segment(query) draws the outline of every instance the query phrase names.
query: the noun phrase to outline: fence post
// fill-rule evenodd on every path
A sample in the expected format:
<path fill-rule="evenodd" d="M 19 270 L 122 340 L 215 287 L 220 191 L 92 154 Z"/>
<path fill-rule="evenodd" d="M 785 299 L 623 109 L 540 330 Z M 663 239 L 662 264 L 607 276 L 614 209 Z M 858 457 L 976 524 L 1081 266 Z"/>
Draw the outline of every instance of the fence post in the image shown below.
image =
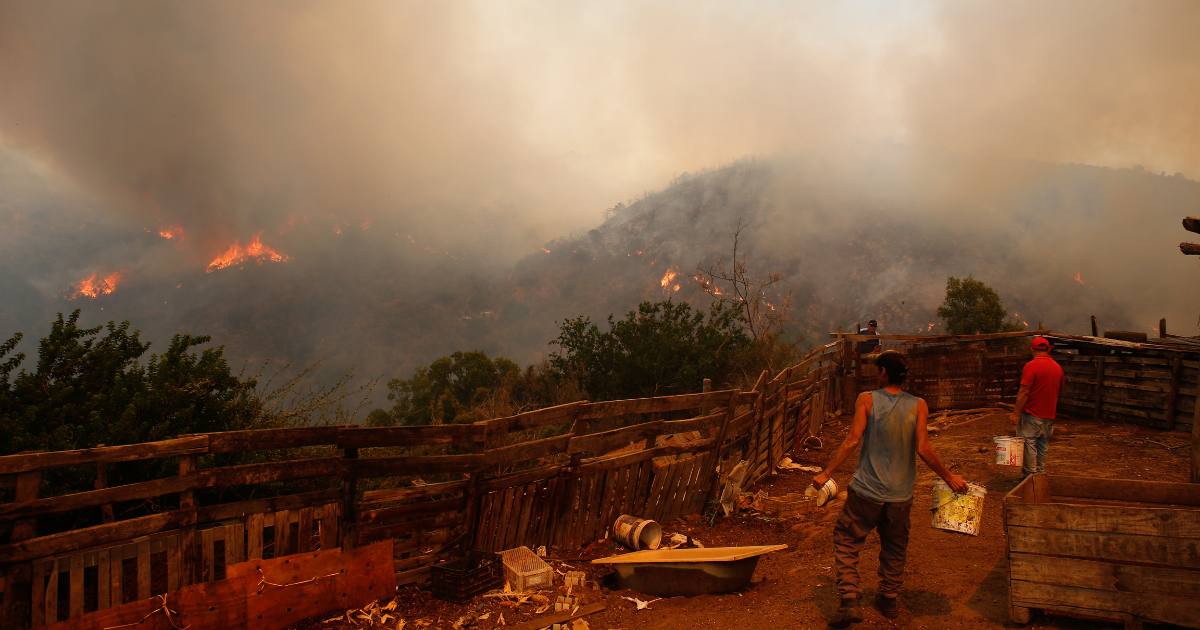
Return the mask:
<path fill-rule="evenodd" d="M 184 587 L 196 583 L 199 563 L 197 558 L 196 539 L 196 505 L 193 490 L 179 492 L 179 510 L 184 511 L 190 511 L 190 515 L 187 519 L 187 523 L 181 530 L 179 545 L 181 566 L 180 575 L 180 586 Z M 181 455 L 179 459 L 179 476 L 184 477 L 195 473 L 196 455 Z"/>
<path fill-rule="evenodd" d="M 1165 430 L 1171 431 L 1175 429 L 1177 406 L 1177 401 L 1179 386 L 1182 363 L 1182 357 L 1175 357 L 1172 366 L 1172 373 L 1166 406 L 1165 425 Z"/>
<path fill-rule="evenodd" d="M 96 480 L 94 485 L 94 489 L 98 490 L 107 488 L 107 465 L 103 462 L 97 462 L 96 467 Z M 115 519 L 112 506 L 111 504 L 105 504 L 101 506 L 101 515 L 103 523 L 112 523 Z M 98 443 L 97 448 L 101 448 L 106 445 Z"/>
<path fill-rule="evenodd" d="M 485 465 L 478 470 L 471 472 L 466 491 L 466 504 L 464 518 L 465 535 L 464 540 L 464 551 L 474 550 L 478 533 L 480 505 L 481 498 L 480 493 L 480 488 Z M 484 424 L 484 432 L 482 441 L 474 443 L 472 453 L 486 453 L 487 427 L 487 421 L 482 421 L 477 424 Z"/>
<path fill-rule="evenodd" d="M 26 627 L 32 623 L 32 562 L 27 561 L 10 565 L 5 572 L 6 583 L 4 595 L 3 620 L 14 620 L 14 627 Z M 39 496 L 42 470 L 17 473 L 14 497 L 14 503 L 36 500 Z M 20 542 L 36 537 L 37 523 L 36 517 L 15 520 L 10 531 L 10 543 Z M 27 451 L 20 454 L 36 453 L 42 451 Z"/>
<path fill-rule="evenodd" d="M 341 547 L 344 552 L 356 547 L 358 540 L 358 516 L 357 493 L 357 481 L 356 474 L 352 468 L 352 462 L 358 458 L 358 448 L 345 448 L 343 451 L 341 471 L 343 486 L 340 532 L 341 536 Z"/>
<path fill-rule="evenodd" d="M 707 497 L 709 501 L 717 500 L 720 476 L 719 471 L 723 460 L 728 429 L 736 414 L 736 410 L 741 389 L 734 389 L 726 406 L 726 412 L 721 424 L 714 458 L 707 474 L 711 476 L 713 480 Z M 709 380 L 705 378 L 705 384 L 709 385 Z"/>

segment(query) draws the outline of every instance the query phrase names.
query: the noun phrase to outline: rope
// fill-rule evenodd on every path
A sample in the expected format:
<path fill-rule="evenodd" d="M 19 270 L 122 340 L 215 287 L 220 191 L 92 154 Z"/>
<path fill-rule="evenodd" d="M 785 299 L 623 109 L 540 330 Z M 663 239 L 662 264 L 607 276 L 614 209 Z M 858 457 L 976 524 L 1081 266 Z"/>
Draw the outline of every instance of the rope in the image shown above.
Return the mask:
<path fill-rule="evenodd" d="M 172 615 L 178 615 L 178 612 L 170 609 L 167 605 L 167 594 L 155 596 L 161 600 L 161 607 L 154 610 L 137 622 L 114 626 L 107 627 L 102 630 L 112 630 L 139 625 L 155 614 L 161 612 L 166 616 L 168 622 L 176 630 L 186 630 L 191 627 L 190 625 L 181 627 L 177 625 L 174 619 L 172 619 Z"/>
<path fill-rule="evenodd" d="M 287 587 L 305 584 L 317 581 L 319 579 L 329 577 L 334 577 L 340 575 L 340 572 L 321 576 L 315 576 L 307 580 L 285 584 L 279 584 L 266 581 L 265 575 L 261 569 L 257 569 L 262 578 L 258 584 L 260 588 L 266 585 L 278 587 Z"/>

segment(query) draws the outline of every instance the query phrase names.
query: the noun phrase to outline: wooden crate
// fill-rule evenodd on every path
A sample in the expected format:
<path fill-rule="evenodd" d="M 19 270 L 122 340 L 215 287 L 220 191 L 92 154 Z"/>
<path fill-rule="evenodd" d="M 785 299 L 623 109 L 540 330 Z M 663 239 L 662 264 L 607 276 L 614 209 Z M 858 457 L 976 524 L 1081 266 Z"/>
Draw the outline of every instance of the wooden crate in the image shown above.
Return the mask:
<path fill-rule="evenodd" d="M 1142 622 L 1164 622 L 1200 629 L 1200 484 L 1189 484 L 1039 475 L 1028 477 L 1005 497 L 1005 522 L 1008 544 L 1011 616 L 1014 622 L 1024 623 L 1030 620 L 1030 608 L 1125 621 L 1127 628 L 1140 628 Z"/>

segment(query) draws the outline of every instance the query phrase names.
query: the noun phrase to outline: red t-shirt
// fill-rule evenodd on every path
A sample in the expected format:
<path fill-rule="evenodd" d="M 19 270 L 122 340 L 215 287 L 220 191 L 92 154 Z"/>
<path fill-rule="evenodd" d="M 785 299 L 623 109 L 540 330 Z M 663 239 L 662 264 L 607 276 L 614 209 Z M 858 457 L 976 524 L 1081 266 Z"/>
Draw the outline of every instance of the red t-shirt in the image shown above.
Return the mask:
<path fill-rule="evenodd" d="M 1063 370 L 1049 355 L 1036 357 L 1025 365 L 1020 384 L 1029 387 L 1029 395 L 1023 411 L 1040 419 L 1055 419 L 1057 402 L 1063 379 Z"/>

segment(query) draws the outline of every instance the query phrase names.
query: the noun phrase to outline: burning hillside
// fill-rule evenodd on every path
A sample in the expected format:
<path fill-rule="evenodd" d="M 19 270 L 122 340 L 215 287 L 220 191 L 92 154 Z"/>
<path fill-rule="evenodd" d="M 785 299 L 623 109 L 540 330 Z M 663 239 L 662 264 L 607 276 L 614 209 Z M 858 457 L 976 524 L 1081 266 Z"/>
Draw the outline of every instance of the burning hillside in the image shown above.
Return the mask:
<path fill-rule="evenodd" d="M 266 261 L 279 262 L 285 262 L 290 260 L 289 256 L 283 255 L 261 242 L 261 232 L 253 236 L 244 248 L 240 245 L 240 241 L 235 241 L 226 252 L 214 259 L 207 267 L 205 271 L 209 273 L 232 266 L 252 261 L 261 264 Z"/>
<path fill-rule="evenodd" d="M 103 278 L 99 278 L 99 272 L 94 272 L 80 281 L 69 295 L 67 299 L 74 299 L 83 297 L 90 298 L 95 298 L 100 295 L 113 293 L 125 272 L 123 271 L 118 271 L 109 274 Z"/>

